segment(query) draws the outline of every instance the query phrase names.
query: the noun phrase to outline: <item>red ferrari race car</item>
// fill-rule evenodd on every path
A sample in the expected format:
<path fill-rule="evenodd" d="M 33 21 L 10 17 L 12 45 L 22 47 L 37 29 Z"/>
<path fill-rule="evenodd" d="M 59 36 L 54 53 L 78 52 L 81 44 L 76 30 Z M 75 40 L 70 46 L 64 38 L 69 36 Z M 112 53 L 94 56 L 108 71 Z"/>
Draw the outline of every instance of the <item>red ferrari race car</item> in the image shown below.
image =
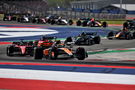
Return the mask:
<path fill-rule="evenodd" d="M 33 41 L 25 41 L 21 40 L 20 42 L 13 42 L 12 45 L 8 46 L 7 49 L 7 56 L 21 55 L 28 55 L 33 56 L 33 49 L 34 49 L 33 45 Z"/>
<path fill-rule="evenodd" d="M 34 54 L 34 58 L 37 59 L 42 59 L 44 57 L 47 59 L 55 60 L 56 59 L 62 59 L 77 58 L 79 60 L 84 60 L 87 56 L 88 58 L 88 55 L 84 48 L 80 47 L 75 50 L 71 49 L 73 48 L 65 47 L 65 46 L 62 42 L 61 44 L 57 42 L 51 47 L 43 50 L 42 48 L 36 48 Z"/>

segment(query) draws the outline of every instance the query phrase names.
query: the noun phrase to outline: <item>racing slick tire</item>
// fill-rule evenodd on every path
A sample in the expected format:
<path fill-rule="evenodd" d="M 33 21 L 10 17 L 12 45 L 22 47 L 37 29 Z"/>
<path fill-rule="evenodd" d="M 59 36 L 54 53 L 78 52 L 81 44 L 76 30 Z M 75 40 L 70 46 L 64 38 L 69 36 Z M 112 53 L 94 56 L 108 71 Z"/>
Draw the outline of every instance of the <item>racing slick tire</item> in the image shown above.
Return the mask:
<path fill-rule="evenodd" d="M 132 38 L 131 34 L 128 34 L 128 36 L 127 34 L 125 38 L 128 40 L 131 40 Z"/>
<path fill-rule="evenodd" d="M 88 45 L 93 45 L 94 43 L 94 41 L 89 39 L 88 40 Z"/>
<path fill-rule="evenodd" d="M 54 60 L 56 60 L 58 56 L 58 53 L 57 48 L 53 47 L 49 52 L 49 59 Z"/>
<path fill-rule="evenodd" d="M 67 37 L 65 41 L 64 40 L 64 44 L 68 46 L 72 46 L 72 41 L 73 43 L 72 37 Z"/>
<path fill-rule="evenodd" d="M 106 28 L 108 25 L 108 23 L 104 21 L 102 24 L 102 27 Z"/>
<path fill-rule="evenodd" d="M 43 57 L 43 49 L 41 47 L 37 47 L 35 48 L 34 49 L 34 59 L 42 59 Z"/>
<path fill-rule="evenodd" d="M 49 59 L 54 60 L 58 59 L 57 58 L 57 56 L 55 52 L 50 51 L 49 55 Z"/>
<path fill-rule="evenodd" d="M 86 52 L 84 48 L 82 47 L 80 47 L 76 49 L 76 53 L 75 54 L 77 59 L 80 60 L 84 60 L 86 57 Z"/>
<path fill-rule="evenodd" d="M 107 36 L 108 39 L 111 40 L 112 40 L 114 35 L 113 31 L 110 31 Z"/>
<path fill-rule="evenodd" d="M 7 56 L 13 56 L 13 48 L 14 47 L 11 46 L 7 47 Z"/>
<path fill-rule="evenodd" d="M 31 56 L 34 56 L 34 46 L 31 50 L 32 51 L 28 54 Z"/>
<path fill-rule="evenodd" d="M 101 39 L 100 38 L 99 36 L 95 37 L 94 40 L 95 44 L 100 44 Z"/>
<path fill-rule="evenodd" d="M 133 32 L 133 39 L 135 39 L 135 32 Z"/>
<path fill-rule="evenodd" d="M 82 24 L 82 23 L 79 19 L 76 23 L 77 26 L 81 26 Z"/>
<path fill-rule="evenodd" d="M 73 20 L 71 18 L 68 23 L 69 25 L 73 25 Z"/>

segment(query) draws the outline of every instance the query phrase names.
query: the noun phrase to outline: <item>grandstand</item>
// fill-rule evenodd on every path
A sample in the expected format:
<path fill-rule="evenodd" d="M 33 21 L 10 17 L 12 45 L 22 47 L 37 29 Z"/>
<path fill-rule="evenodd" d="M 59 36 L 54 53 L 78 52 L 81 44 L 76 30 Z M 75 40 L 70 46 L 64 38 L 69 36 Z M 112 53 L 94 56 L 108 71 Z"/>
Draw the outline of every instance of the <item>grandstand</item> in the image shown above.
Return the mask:
<path fill-rule="evenodd" d="M 1 0 L 0 3 L 0 13 L 5 13 L 3 14 L 8 13 L 27 13 L 35 15 L 44 14 L 45 13 L 47 9 L 47 5 L 48 5 L 46 0 Z"/>
<path fill-rule="evenodd" d="M 134 4 L 133 6 L 135 6 L 135 3 L 134 0 L 122 0 L 124 5 L 128 5 L 127 6 L 126 8 L 123 8 L 120 10 L 120 0 L 1 0 L 0 3 L 0 18 L 3 17 L 3 14 L 29 14 L 33 16 L 44 16 L 48 14 L 54 14 L 61 15 L 67 17 L 75 18 L 82 17 L 89 17 L 89 16 L 98 18 L 111 19 L 109 18 L 116 19 L 121 18 L 121 19 L 125 18 L 125 15 L 118 15 L 115 14 L 123 14 L 121 11 L 122 9 L 124 12 L 124 14 L 126 13 L 131 14 L 135 14 L 135 10 L 129 11 L 132 9 L 127 7 L 132 7 L 128 4 Z M 114 16 L 113 18 L 111 17 Z M 122 7 L 124 7 L 123 5 Z"/>
<path fill-rule="evenodd" d="M 108 13 L 112 13 L 116 14 L 121 13 L 121 10 L 120 9 L 124 10 L 124 12 L 128 13 L 128 11 L 131 12 L 130 9 L 131 11 L 131 7 L 132 9 L 132 13 L 135 14 L 135 13 L 133 13 L 134 10 L 135 12 L 135 1 L 133 0 L 84 0 L 86 1 L 82 0 L 80 1 L 75 1 L 71 2 L 71 7 L 75 10 L 79 11 L 86 10 L 86 9 L 89 10 L 94 13 L 102 13 L 103 8 L 104 10 L 104 12 Z M 105 12 L 105 8 L 107 7 L 107 9 Z M 110 10 L 108 11 L 107 11 L 109 8 L 110 6 Z M 126 8 L 123 7 L 127 6 L 126 7 Z M 117 7 L 116 5 L 117 3 Z M 111 10 L 112 8 L 112 12 Z"/>

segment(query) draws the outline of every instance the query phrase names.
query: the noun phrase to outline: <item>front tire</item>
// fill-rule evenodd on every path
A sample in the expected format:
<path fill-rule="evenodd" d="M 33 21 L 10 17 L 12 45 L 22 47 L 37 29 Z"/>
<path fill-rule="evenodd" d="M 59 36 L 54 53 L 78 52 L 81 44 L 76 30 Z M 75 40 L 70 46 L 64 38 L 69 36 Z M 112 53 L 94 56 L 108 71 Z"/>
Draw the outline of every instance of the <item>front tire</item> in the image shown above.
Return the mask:
<path fill-rule="evenodd" d="M 113 39 L 114 33 L 113 31 L 110 31 L 107 36 L 108 39 L 111 40 Z"/>

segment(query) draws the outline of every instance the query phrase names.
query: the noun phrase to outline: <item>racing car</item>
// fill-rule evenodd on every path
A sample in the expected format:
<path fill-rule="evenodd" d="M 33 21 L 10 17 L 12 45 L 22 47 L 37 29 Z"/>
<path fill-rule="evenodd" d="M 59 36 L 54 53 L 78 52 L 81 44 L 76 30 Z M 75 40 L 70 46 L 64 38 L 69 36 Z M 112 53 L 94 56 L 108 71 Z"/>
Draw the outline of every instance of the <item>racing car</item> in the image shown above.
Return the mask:
<path fill-rule="evenodd" d="M 100 44 L 101 39 L 99 35 L 97 35 L 96 31 L 95 33 L 93 32 L 84 32 L 82 33 L 78 36 L 76 37 L 74 42 L 75 42 L 76 45 L 87 45 Z"/>
<path fill-rule="evenodd" d="M 97 20 L 93 20 L 95 21 L 89 21 L 87 22 L 87 26 L 94 27 L 102 27 L 102 23 L 99 21 Z"/>
<path fill-rule="evenodd" d="M 128 26 L 127 28 L 133 30 L 135 30 L 135 19 L 131 20 L 127 20 Z"/>
<path fill-rule="evenodd" d="M 51 19 L 51 21 L 50 21 L 53 26 L 53 24 L 62 25 L 68 25 L 68 21 L 65 19 Z"/>
<path fill-rule="evenodd" d="M 85 26 L 96 27 L 102 27 L 102 23 L 98 20 L 93 19 L 95 18 L 88 19 L 90 18 L 83 18 L 77 21 L 77 26 L 80 26 L 81 25 L 85 27 Z"/>
<path fill-rule="evenodd" d="M 56 37 L 43 36 L 39 39 L 41 40 L 36 40 L 34 43 L 34 47 L 39 47 L 44 49 L 47 48 L 51 47 L 56 39 Z"/>
<path fill-rule="evenodd" d="M 32 23 L 45 24 L 47 23 L 45 18 L 43 17 L 32 17 L 31 19 Z"/>
<path fill-rule="evenodd" d="M 55 15 L 54 16 L 50 16 L 46 17 L 46 22 L 51 24 L 51 25 L 55 24 L 60 25 L 68 25 L 68 21 L 65 19 L 59 16 Z"/>
<path fill-rule="evenodd" d="M 33 41 L 25 41 L 21 40 L 20 42 L 13 42 L 12 45 L 8 46 L 7 49 L 7 56 L 21 55 L 28 55 L 33 56 L 33 48 L 34 50 L 33 45 Z"/>
<path fill-rule="evenodd" d="M 80 47 L 75 50 L 74 50 L 71 48 L 64 47 L 66 46 L 63 44 L 57 44 L 59 43 L 56 44 L 49 48 L 43 50 L 42 48 L 35 48 L 34 57 L 36 59 L 42 59 L 44 57 L 47 59 L 55 60 L 58 59 L 64 59 L 73 58 L 77 58 L 79 60 L 83 60 L 87 57 L 88 57 L 87 53 L 84 48 Z"/>
<path fill-rule="evenodd" d="M 135 32 L 133 31 L 125 30 L 121 30 L 117 32 L 111 31 L 108 33 L 107 37 L 109 40 L 114 39 L 124 39 L 128 40 L 135 39 Z"/>
<path fill-rule="evenodd" d="M 23 23 L 29 23 L 30 22 L 30 18 L 26 16 L 22 16 L 18 18 L 18 22 Z"/>

